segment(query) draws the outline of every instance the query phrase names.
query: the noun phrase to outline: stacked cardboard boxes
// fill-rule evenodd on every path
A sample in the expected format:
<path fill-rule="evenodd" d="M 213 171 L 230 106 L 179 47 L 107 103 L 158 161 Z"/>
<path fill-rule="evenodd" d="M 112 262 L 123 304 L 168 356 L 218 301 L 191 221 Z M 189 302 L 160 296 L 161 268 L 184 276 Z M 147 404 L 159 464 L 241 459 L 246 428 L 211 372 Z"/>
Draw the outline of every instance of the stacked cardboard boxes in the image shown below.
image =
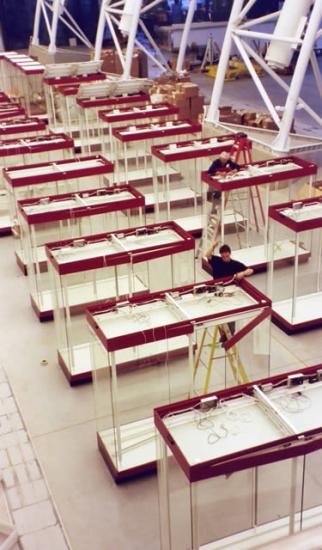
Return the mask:
<path fill-rule="evenodd" d="M 269 113 L 263 112 L 256 112 L 244 110 L 236 110 L 229 106 L 220 107 L 220 121 L 224 123 L 242 125 L 250 127 L 261 128 L 271 130 L 279 130 Z M 291 133 L 296 133 L 295 132 L 294 122 L 291 129 Z"/>
<path fill-rule="evenodd" d="M 118 74 L 122 74 L 123 69 L 118 53 L 114 49 L 110 48 L 102 51 L 102 58 L 103 62 L 102 67 L 102 71 L 107 73 Z M 135 49 L 133 53 L 132 59 L 131 72 L 131 76 L 137 78 L 146 78 L 148 75 L 148 68 L 147 57 L 145 53 L 138 49 Z"/>
<path fill-rule="evenodd" d="M 165 76 L 157 80 L 150 91 L 151 99 L 152 102 L 161 102 L 165 101 L 171 103 L 179 108 L 178 118 L 187 118 L 197 120 L 203 112 L 204 102 L 204 97 L 199 94 L 199 89 L 198 85 L 189 81 L 188 77 L 174 76 L 165 81 Z"/>

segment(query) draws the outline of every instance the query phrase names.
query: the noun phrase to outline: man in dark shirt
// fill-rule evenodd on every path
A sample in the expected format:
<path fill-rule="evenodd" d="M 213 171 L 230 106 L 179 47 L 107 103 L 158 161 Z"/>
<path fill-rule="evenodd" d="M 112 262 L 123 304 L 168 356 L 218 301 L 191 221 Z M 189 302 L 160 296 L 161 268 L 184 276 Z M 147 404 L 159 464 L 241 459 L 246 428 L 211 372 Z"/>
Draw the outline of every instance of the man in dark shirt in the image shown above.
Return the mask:
<path fill-rule="evenodd" d="M 222 152 L 218 158 L 214 160 L 208 169 L 208 173 L 213 176 L 223 174 L 233 174 L 240 170 L 240 165 L 233 161 L 232 162 L 231 155 L 227 152 Z M 212 190 L 209 186 L 209 190 L 207 200 L 212 201 L 212 212 L 216 212 L 218 207 L 220 206 L 221 196 L 221 192 Z"/>
<path fill-rule="evenodd" d="M 254 270 L 248 267 L 241 262 L 231 259 L 231 248 L 226 244 L 222 245 L 219 250 L 220 257 L 213 254 L 214 250 L 218 244 L 217 240 L 207 249 L 205 256 L 212 270 L 213 278 L 219 278 L 230 277 L 234 280 L 240 280 L 253 274 Z M 220 325 L 219 327 L 220 335 L 220 342 L 222 343 L 226 341 L 227 335 Z M 234 321 L 227 323 L 232 336 L 235 332 L 236 327 Z"/>
<path fill-rule="evenodd" d="M 208 262 L 212 269 L 213 277 L 216 278 L 227 277 L 231 276 L 233 279 L 240 280 L 245 277 L 249 276 L 253 274 L 253 269 L 249 268 L 242 263 L 238 261 L 231 258 L 231 250 L 229 246 L 225 244 L 220 247 L 219 252 L 220 256 L 215 255 L 213 254 L 214 250 L 218 244 L 218 241 L 215 241 L 209 248 L 206 252 L 205 256 Z"/>
<path fill-rule="evenodd" d="M 208 169 L 208 173 L 212 175 L 214 175 L 218 172 L 227 173 L 227 172 L 231 173 L 232 170 L 234 172 L 240 170 L 240 165 L 233 161 L 232 162 L 231 155 L 227 152 L 222 152 L 218 158 L 212 162 L 212 163 Z"/>

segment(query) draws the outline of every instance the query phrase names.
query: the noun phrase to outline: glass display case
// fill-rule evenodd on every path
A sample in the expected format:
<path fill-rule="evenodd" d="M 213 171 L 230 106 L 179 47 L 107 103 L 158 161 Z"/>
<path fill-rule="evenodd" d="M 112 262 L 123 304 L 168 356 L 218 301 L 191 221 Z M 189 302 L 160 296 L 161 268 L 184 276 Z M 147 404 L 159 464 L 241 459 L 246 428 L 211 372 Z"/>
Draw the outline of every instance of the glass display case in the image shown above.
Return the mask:
<path fill-rule="evenodd" d="M 47 259 L 45 251 L 45 244 L 54 241 L 64 242 L 67 238 L 75 244 L 75 248 L 85 246 L 87 238 L 91 235 L 97 235 L 99 231 L 106 230 L 110 231 L 133 226 L 135 221 L 142 220 L 142 208 L 144 204 L 144 197 L 134 189 L 123 185 L 84 191 L 76 193 L 30 200 L 18 201 L 18 206 L 20 213 L 21 248 L 16 247 L 16 257 L 20 267 L 24 266 L 28 275 L 31 303 L 40 320 L 53 319 L 53 294 L 50 279 L 47 270 Z M 81 302 L 81 288 L 80 293 L 77 297 Z M 89 295 L 92 290 L 88 289 Z"/>
<path fill-rule="evenodd" d="M 0 144 L 0 171 L 11 166 L 20 165 L 24 166 L 35 161 L 48 161 L 58 159 L 72 157 L 74 150 L 74 145 L 73 140 L 64 134 L 48 134 L 44 135 L 26 138 L 20 138 L 12 140 L 3 140 Z M 1 198 L 1 203 L 3 206 L 1 209 L 0 227 L 4 230 L 11 229 L 13 222 L 11 215 L 7 191 L 4 185 L 4 177 L 0 185 Z"/>
<path fill-rule="evenodd" d="M 115 153 L 113 150 L 113 144 L 112 131 L 113 127 L 117 127 L 126 126 L 130 123 L 135 125 L 146 119 L 149 122 L 154 122 L 176 120 L 179 110 L 177 107 L 168 103 L 161 103 L 151 104 L 152 103 L 141 106 L 133 105 L 121 108 L 116 108 L 108 110 L 100 111 L 99 115 L 100 123 L 100 134 L 103 151 L 110 155 L 109 156 L 110 160 L 115 158 Z"/>
<path fill-rule="evenodd" d="M 75 92 L 67 102 L 71 109 L 74 104 L 76 96 L 79 86 L 83 83 L 99 81 L 105 79 L 106 75 L 101 72 L 101 61 L 87 61 L 89 62 L 69 63 L 63 63 L 48 65 L 47 64 L 43 82 L 48 119 L 48 124 L 50 129 L 56 131 L 67 131 L 64 125 L 61 100 L 65 102 L 65 98 L 59 92 L 59 86 L 69 86 L 74 87 Z M 66 119 L 68 125 L 68 114 Z M 74 117 L 71 112 L 71 119 Z"/>
<path fill-rule="evenodd" d="M 10 216 L 11 220 L 15 221 L 17 217 L 17 201 L 24 199 L 71 192 L 74 191 L 81 191 L 93 188 L 104 187 L 112 184 L 109 180 L 109 175 L 113 178 L 114 165 L 98 154 L 93 156 L 77 157 L 70 159 L 33 164 L 14 166 L 4 169 L 3 172 L 4 180 L 8 196 Z M 18 228 L 16 232 L 19 237 Z"/>
<path fill-rule="evenodd" d="M 17 95 L 16 84 L 17 74 L 15 66 L 16 63 L 23 63 L 27 62 L 31 60 L 27 55 L 21 53 L 15 52 L 3 52 L 2 61 L 2 66 L 4 85 L 2 89 L 10 98 L 14 98 L 18 97 Z"/>
<path fill-rule="evenodd" d="M 212 157 L 224 152 L 234 152 L 238 144 L 238 139 L 234 133 L 215 137 L 198 139 L 176 143 L 168 143 L 164 145 L 155 145 L 151 148 L 153 171 L 153 191 L 146 194 L 146 204 L 154 208 L 154 222 L 174 219 L 181 227 L 199 237 L 206 222 L 202 220 L 202 210 L 201 201 L 206 199 L 205 187 L 200 180 L 200 173 L 209 167 L 213 159 Z M 247 140 L 250 149 L 252 144 Z"/>
<path fill-rule="evenodd" d="M 8 97 L 9 88 L 10 90 L 9 81 L 9 74 L 10 66 L 8 62 L 9 59 L 13 57 L 17 57 L 19 56 L 18 52 L 14 51 L 11 51 L 7 52 L 4 51 L 0 52 L 0 87 L 2 92 L 4 92 Z"/>
<path fill-rule="evenodd" d="M 145 203 L 143 195 L 130 186 L 120 185 L 87 190 L 78 192 L 23 200 L 17 202 L 20 239 L 16 241 L 16 256 L 18 265 L 23 268 L 24 272 L 36 277 L 36 273 L 47 271 L 47 265 L 44 245 L 48 242 L 69 239 L 96 234 L 101 230 L 109 231 L 141 225 L 143 221 L 142 211 Z"/>
<path fill-rule="evenodd" d="M 155 226 L 148 226 L 102 234 L 86 238 L 79 244 L 79 240 L 47 245 L 47 254 L 53 277 L 52 286 L 54 297 L 54 314 L 56 327 L 58 355 L 59 363 L 71 384 L 81 381 L 90 380 L 92 367 L 90 353 L 89 336 L 86 325 L 84 311 L 87 306 L 113 298 L 123 298 L 193 281 L 195 276 L 194 251 L 194 239 L 172 222 Z"/>
<path fill-rule="evenodd" d="M 30 137 L 39 136 L 45 133 L 47 128 L 45 121 L 35 117 L 26 117 L 12 120 L 0 120 L 0 140 L 9 140 L 17 138 L 23 138 Z M 0 101 L 0 107 L 1 105 L 1 99 Z"/>
<path fill-rule="evenodd" d="M 188 134 L 192 137 L 199 137 L 203 127 L 197 123 L 187 119 L 185 120 L 172 121 L 116 128 L 112 129 L 113 142 L 112 147 L 115 157 L 115 164 L 116 178 L 118 182 L 143 182 L 147 180 L 152 182 L 152 171 L 151 146 L 159 144 L 167 143 L 171 137 L 176 136 L 177 142 L 182 141 Z M 157 174 L 161 175 L 162 171 L 160 168 Z"/>
<path fill-rule="evenodd" d="M 233 385 L 261 376 L 269 375 L 269 324 L 271 309 L 270 301 L 244 280 L 240 285 L 209 282 L 199 285 L 191 285 L 126 301 L 114 301 L 89 309 L 87 318 L 93 337 L 91 350 L 97 417 L 97 430 L 98 446 L 115 480 L 119 481 L 154 469 L 156 465 L 152 411 L 153 407 L 190 396 Z M 143 402 L 141 388 L 145 388 Z"/>
<path fill-rule="evenodd" d="M 83 86 L 76 100 L 78 111 L 82 152 L 89 152 L 98 147 L 102 149 L 102 137 L 101 122 L 99 118 L 99 112 L 107 109 L 111 109 L 129 108 L 134 105 L 137 107 L 144 106 L 150 103 L 150 97 L 146 92 L 126 93 L 119 95 L 110 95 L 103 86 L 99 87 L 93 91 L 91 86 Z M 106 153 L 111 153 L 107 147 L 106 139 L 104 137 L 104 146 L 103 148 Z"/>
<path fill-rule="evenodd" d="M 284 374 L 250 384 L 158 408 L 154 411 L 157 439 L 161 545 L 162 550 L 172 550 L 227 548 L 262 548 L 281 537 L 321 523 L 322 495 L 317 489 L 322 480 L 319 466 L 322 456 L 321 406 L 322 384 L 321 365 L 299 372 Z"/>
<path fill-rule="evenodd" d="M 22 60 L 11 59 L 10 62 L 12 66 L 12 95 L 22 103 L 28 116 L 37 115 L 46 115 L 46 108 L 43 87 L 43 77 L 45 69 L 45 66 L 30 58 Z"/>
<path fill-rule="evenodd" d="M 266 269 L 268 261 L 268 210 L 270 205 L 297 198 L 304 193 L 311 197 L 314 183 L 318 168 L 315 164 L 294 156 L 289 156 L 244 164 L 240 166 L 240 171 L 229 171 L 212 176 L 207 172 L 202 172 L 202 182 L 208 186 L 211 197 L 211 202 L 203 201 L 204 215 L 207 222 L 203 234 L 203 247 L 205 251 L 211 242 L 216 239 L 231 246 L 235 259 L 250 267 L 257 269 Z M 294 246 L 289 240 L 279 241 L 278 260 L 291 260 L 294 256 Z M 308 251 L 301 248 L 298 253 L 303 257 L 307 257 Z M 209 263 L 204 261 L 203 265 L 209 272 Z"/>
<path fill-rule="evenodd" d="M 322 196 L 314 199 L 308 199 L 271 206 L 269 210 L 270 228 L 268 287 L 268 292 L 273 302 L 273 321 L 288 334 L 322 325 Z M 279 244 L 281 239 L 289 240 L 293 248 L 294 261 L 285 265 L 276 272 L 276 268 L 279 264 Z M 300 251 L 304 249 L 309 253 L 309 261 L 303 262 Z"/>

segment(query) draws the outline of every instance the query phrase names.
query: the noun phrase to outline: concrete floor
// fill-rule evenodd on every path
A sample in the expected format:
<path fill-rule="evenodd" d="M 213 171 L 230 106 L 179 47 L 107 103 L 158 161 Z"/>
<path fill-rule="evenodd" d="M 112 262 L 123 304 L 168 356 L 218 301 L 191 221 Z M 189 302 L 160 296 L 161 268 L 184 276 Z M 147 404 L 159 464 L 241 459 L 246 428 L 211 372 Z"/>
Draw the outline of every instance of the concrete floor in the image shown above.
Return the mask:
<path fill-rule="evenodd" d="M 6 371 L 23 416 L 33 444 L 46 476 L 73 550 L 159 550 L 158 501 L 156 477 L 152 476 L 116 486 L 97 450 L 96 444 L 94 398 L 91 383 L 71 389 L 56 362 L 54 326 L 52 322 L 40 324 L 31 309 L 28 296 L 28 281 L 17 268 L 14 257 L 14 245 L 12 236 L 0 239 L 0 301 L 1 305 L 0 326 L 0 363 Z M 295 368 L 302 368 L 322 362 L 322 328 L 291 337 L 272 326 L 271 373 L 285 372 Z M 239 98 L 251 98 L 241 105 L 255 107 L 249 80 L 230 84 L 225 103 L 235 102 Z M 265 274 L 257 274 L 251 281 L 260 288 L 265 289 Z M 212 81 L 202 75 L 203 87 L 208 89 L 208 96 Z M 312 93 L 309 80 L 305 86 L 306 92 Z M 40 366 L 43 359 L 48 362 L 48 366 Z M 61 550 L 57 546 L 45 550 Z"/>

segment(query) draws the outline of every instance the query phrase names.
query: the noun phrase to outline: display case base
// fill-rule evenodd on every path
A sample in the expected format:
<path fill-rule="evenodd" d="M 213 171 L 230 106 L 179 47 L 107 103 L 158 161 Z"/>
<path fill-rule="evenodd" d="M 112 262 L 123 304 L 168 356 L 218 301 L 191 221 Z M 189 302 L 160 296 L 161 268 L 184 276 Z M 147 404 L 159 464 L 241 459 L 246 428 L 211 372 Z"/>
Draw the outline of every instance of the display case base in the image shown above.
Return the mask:
<path fill-rule="evenodd" d="M 232 251 L 232 256 L 234 260 L 237 260 L 254 269 L 258 271 L 266 270 L 268 262 L 267 255 L 264 244 L 256 246 Z M 274 256 L 274 265 L 277 266 L 294 261 L 294 242 L 287 240 L 277 242 L 279 249 L 276 250 Z M 303 246 L 299 246 L 299 262 L 304 262 L 308 260 L 311 254 Z M 211 274 L 211 269 L 207 261 L 206 262 L 203 257 L 202 262 L 202 266 L 205 271 Z"/>
<path fill-rule="evenodd" d="M 138 446 L 139 437 L 136 437 L 135 446 L 132 452 L 124 451 L 128 456 L 123 462 L 123 466 L 120 470 L 116 464 L 114 457 L 109 449 L 112 449 L 114 442 L 114 429 L 107 430 L 97 433 L 98 448 L 116 483 L 120 483 L 143 475 L 151 474 L 156 472 L 156 449 L 153 416 L 151 418 L 125 425 L 121 427 L 121 431 L 126 431 L 136 430 L 140 427 L 145 428 L 148 423 L 145 442 Z"/>
<path fill-rule="evenodd" d="M 45 251 L 45 247 L 43 246 L 39 246 L 37 250 L 38 256 L 38 266 L 40 273 L 43 273 L 47 271 L 47 263 Z M 27 264 L 25 256 L 23 251 L 21 250 L 20 250 L 15 252 L 16 260 L 17 265 L 25 276 L 28 274 L 27 271 Z M 47 241 L 50 242 L 50 240 Z"/>
<path fill-rule="evenodd" d="M 290 299 L 273 303 L 272 316 L 272 321 L 287 334 L 293 334 L 297 332 L 308 330 L 317 327 L 322 326 L 322 291 L 302 296 L 297 298 L 296 303 L 296 315 L 292 322 L 292 300 Z"/>

